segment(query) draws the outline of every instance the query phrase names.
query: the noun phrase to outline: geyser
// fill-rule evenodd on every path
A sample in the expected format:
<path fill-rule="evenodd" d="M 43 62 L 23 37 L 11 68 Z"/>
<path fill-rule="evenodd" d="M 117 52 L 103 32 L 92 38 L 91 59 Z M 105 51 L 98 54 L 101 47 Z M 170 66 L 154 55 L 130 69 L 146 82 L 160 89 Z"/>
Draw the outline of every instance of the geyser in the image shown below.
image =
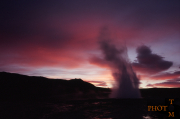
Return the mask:
<path fill-rule="evenodd" d="M 140 98 L 139 84 L 139 80 L 136 75 L 136 74 L 133 70 L 131 65 L 128 59 L 127 50 L 128 49 L 124 46 L 123 46 L 116 48 L 115 45 L 111 44 L 109 38 L 101 37 L 100 36 L 99 44 L 104 56 L 104 60 L 106 60 L 112 72 L 112 74 L 115 80 L 115 83 L 113 84 L 113 88 L 111 96 L 113 98 Z"/>
<path fill-rule="evenodd" d="M 131 65 L 128 59 L 127 51 L 126 47 L 122 47 L 119 49 L 116 48 L 115 45 L 111 44 L 107 41 L 106 40 L 102 40 L 98 43 L 100 43 L 101 50 L 103 51 L 104 57 L 104 58 L 107 62 L 110 68 L 111 68 L 112 74 L 115 80 L 115 85 L 114 83 L 113 91 L 111 96 L 114 98 L 140 98 L 139 84 L 139 80 L 136 75 L 136 74 L 133 70 Z"/>

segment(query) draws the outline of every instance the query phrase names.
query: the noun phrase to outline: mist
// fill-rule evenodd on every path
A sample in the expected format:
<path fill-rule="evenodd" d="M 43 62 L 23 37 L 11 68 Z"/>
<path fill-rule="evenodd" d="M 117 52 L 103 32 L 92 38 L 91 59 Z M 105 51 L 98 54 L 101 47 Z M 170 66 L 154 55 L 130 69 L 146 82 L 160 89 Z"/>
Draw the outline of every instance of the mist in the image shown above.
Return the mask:
<path fill-rule="evenodd" d="M 139 80 L 136 74 L 133 70 L 128 58 L 126 45 L 120 44 L 122 45 L 118 45 L 118 47 L 113 44 L 112 43 L 112 39 L 109 37 L 107 29 L 102 29 L 99 39 L 99 45 L 104 57 L 104 60 L 107 61 L 109 67 L 111 70 L 113 78 L 114 76 L 114 81 L 115 81 L 113 85 L 112 93 L 110 97 L 113 98 L 140 98 L 139 84 Z"/>

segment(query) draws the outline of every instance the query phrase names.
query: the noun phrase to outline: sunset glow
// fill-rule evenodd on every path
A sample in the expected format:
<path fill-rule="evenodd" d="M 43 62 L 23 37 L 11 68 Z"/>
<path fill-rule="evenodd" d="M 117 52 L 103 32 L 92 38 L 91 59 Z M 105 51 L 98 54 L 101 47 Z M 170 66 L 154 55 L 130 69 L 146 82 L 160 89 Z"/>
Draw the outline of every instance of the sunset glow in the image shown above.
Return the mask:
<path fill-rule="evenodd" d="M 33 76 L 41 76 L 58 79 L 67 79 L 80 78 L 97 86 L 111 88 L 114 80 L 106 61 L 105 61 L 98 45 L 98 39 L 101 27 L 107 27 L 112 41 L 117 47 L 126 44 L 128 51 L 128 55 L 130 63 L 140 79 L 140 88 L 163 87 L 180 87 L 180 25 L 180 1 L 175 0 L 167 1 L 133 1 L 103 0 L 98 1 L 94 0 L 89 1 L 77 0 L 78 1 L 71 0 L 33 1 L 21 1 L 5 2 L 3 3 L 1 9 L 0 33 L 0 71 L 4 71 L 8 72 L 17 73 Z"/>

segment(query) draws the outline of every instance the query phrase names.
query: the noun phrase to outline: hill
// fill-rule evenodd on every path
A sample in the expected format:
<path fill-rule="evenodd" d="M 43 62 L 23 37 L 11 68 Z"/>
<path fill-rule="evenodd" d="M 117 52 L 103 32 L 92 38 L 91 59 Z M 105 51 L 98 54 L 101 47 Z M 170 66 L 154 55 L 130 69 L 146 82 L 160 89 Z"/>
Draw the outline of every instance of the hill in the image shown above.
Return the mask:
<path fill-rule="evenodd" d="M 33 101 L 37 100 L 38 101 L 54 101 L 63 100 L 84 99 L 97 99 L 108 98 L 111 91 L 110 89 L 97 87 L 90 83 L 86 82 L 81 79 L 73 79 L 69 80 L 57 79 L 49 79 L 44 77 L 30 76 L 23 75 L 14 73 L 0 72 L 0 94 L 1 96 L 0 101 L 9 101 L 13 100 L 20 101 L 27 101 L 25 100 Z M 153 88 L 149 89 L 140 89 L 141 94 L 142 98 L 180 98 L 180 88 Z"/>
<path fill-rule="evenodd" d="M 110 93 L 110 89 L 100 88 L 101 87 L 96 87 L 92 84 L 84 81 L 81 79 L 73 79 L 69 80 L 57 79 L 49 79 L 44 77 L 30 76 L 23 75 L 19 74 L 3 72 L 0 72 L 0 89 L 1 101 L 14 100 L 22 100 L 20 101 L 27 100 L 33 101 L 36 100 L 40 101 L 55 100 L 60 100 L 64 99 L 68 100 L 77 99 L 86 99 L 107 98 Z"/>

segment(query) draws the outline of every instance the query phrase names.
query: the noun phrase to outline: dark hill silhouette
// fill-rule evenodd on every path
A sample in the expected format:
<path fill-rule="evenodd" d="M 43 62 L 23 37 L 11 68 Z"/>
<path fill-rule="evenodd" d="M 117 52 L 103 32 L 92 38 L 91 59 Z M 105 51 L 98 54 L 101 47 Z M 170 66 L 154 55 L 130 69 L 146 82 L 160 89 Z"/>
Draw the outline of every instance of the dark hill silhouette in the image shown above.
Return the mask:
<path fill-rule="evenodd" d="M 93 84 L 86 82 L 81 79 L 73 79 L 69 80 L 57 79 L 49 79 L 44 77 L 30 76 L 23 75 L 14 73 L 0 72 L 0 90 L 1 100 L 5 101 L 10 100 L 33 100 L 31 101 L 38 100 L 44 101 L 51 100 L 56 100 L 67 99 L 65 100 L 71 99 L 75 99 L 104 98 L 108 98 L 109 92 L 110 94 L 110 89 L 101 88 L 99 87 L 95 87 Z"/>
<path fill-rule="evenodd" d="M 44 77 L 32 76 L 28 76 L 14 73 L 0 72 L 0 97 L 1 95 L 0 101 L 17 100 L 24 101 L 22 100 L 36 101 L 34 100 L 47 101 L 52 101 L 50 100 L 56 101 L 66 99 L 64 100 L 81 99 L 91 99 L 108 98 L 109 94 L 111 93 L 111 89 L 97 87 L 90 83 L 86 82 L 81 79 L 73 79 L 69 80 L 57 79 L 49 79 Z M 141 95 L 144 98 L 180 98 L 179 91 L 180 93 L 180 88 L 154 88 L 150 89 L 140 89 Z"/>
<path fill-rule="evenodd" d="M 12 73 L 0 72 L 0 117 L 4 119 L 6 118 L 21 119 L 36 119 L 41 118 L 56 119 L 63 118 L 70 119 L 76 117 L 80 119 L 96 117 L 103 118 L 129 118 L 140 119 L 144 115 L 155 116 L 160 118 L 167 114 L 164 112 L 151 112 L 147 111 L 147 105 L 162 105 L 169 104 L 168 98 L 175 99 L 174 104 L 175 111 L 179 112 L 180 105 L 178 97 L 179 97 L 180 88 L 166 88 L 144 89 L 140 89 L 141 95 L 144 99 L 98 99 L 101 98 L 107 98 L 111 91 L 110 89 L 96 87 L 93 85 L 80 79 L 62 80 L 64 79 L 50 79 L 43 77 L 29 76 Z M 91 100 L 73 100 L 75 99 L 93 99 Z M 166 100 L 163 98 L 167 98 Z"/>

